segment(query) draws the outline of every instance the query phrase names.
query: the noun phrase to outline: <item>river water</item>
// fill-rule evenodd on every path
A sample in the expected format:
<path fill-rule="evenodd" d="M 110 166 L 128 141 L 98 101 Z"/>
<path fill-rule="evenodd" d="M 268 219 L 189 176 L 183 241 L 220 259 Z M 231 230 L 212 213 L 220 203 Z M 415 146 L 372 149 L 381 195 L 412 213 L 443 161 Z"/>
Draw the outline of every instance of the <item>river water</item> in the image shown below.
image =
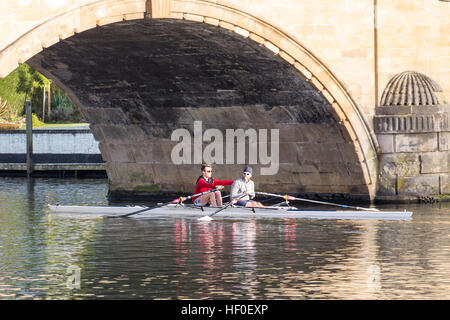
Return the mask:
<path fill-rule="evenodd" d="M 108 187 L 106 180 L 0 178 L 0 299 L 441 299 L 450 299 L 450 203 L 403 205 L 390 205 L 389 208 L 413 210 L 413 220 L 400 221 L 290 220 L 217 220 L 207 223 L 185 218 L 124 219 L 98 218 L 74 218 L 51 216 L 46 207 L 48 203 L 97 205 L 109 204 L 106 198 Z"/>

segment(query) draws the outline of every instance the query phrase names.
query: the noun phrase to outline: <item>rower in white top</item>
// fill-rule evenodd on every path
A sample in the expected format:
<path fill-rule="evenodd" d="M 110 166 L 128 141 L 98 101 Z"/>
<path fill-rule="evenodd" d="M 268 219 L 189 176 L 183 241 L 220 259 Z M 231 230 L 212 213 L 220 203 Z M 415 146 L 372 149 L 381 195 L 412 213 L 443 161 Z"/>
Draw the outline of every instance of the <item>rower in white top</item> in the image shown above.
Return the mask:
<path fill-rule="evenodd" d="M 255 196 L 254 183 L 251 179 L 252 175 L 252 168 L 247 165 L 244 169 L 243 176 L 232 183 L 230 195 L 232 201 L 234 201 L 236 206 L 253 207 L 265 207 L 261 203 L 256 201 L 252 200 Z M 239 199 L 239 197 L 245 193 L 247 194 Z"/>

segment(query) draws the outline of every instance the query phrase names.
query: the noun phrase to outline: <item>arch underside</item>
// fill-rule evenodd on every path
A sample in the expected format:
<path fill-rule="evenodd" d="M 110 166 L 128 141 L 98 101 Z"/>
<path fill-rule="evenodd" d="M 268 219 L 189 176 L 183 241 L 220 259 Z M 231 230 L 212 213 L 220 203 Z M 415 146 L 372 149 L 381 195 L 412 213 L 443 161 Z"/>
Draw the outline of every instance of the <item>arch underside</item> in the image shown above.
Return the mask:
<path fill-rule="evenodd" d="M 298 70 L 262 45 L 231 31 L 206 24 L 176 19 L 150 19 L 114 23 L 83 32 L 51 46 L 33 57 L 27 62 L 52 79 L 67 92 L 91 124 L 92 131 L 98 141 L 107 167 L 112 196 L 159 194 L 170 192 L 191 192 L 196 178 L 200 175 L 198 163 L 174 164 L 170 154 L 177 142 L 171 141 L 171 135 L 174 129 L 185 128 L 194 136 L 193 121 L 202 121 L 202 132 L 210 128 L 219 129 L 225 135 L 226 129 L 269 129 L 279 129 L 279 168 L 276 175 L 260 175 L 260 169 L 270 165 L 254 164 L 256 188 L 276 192 L 342 194 L 359 197 L 369 197 L 370 192 L 364 172 L 365 168 L 358 157 L 357 147 L 345 127 L 336 118 L 336 112 L 328 99 Z M 234 164 L 217 164 L 215 177 L 233 179 L 239 177 L 243 166 L 235 157 Z M 245 162 L 250 160 L 247 152 Z"/>

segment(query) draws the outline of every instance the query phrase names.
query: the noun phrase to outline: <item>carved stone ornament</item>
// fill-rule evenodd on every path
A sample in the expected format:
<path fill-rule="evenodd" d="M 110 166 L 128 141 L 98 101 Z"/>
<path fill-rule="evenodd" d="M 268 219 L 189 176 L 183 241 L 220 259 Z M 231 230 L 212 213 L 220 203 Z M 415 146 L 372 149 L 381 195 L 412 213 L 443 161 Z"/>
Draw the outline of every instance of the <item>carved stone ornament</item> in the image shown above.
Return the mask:
<path fill-rule="evenodd" d="M 435 81 L 423 74 L 412 71 L 406 71 L 395 76 L 391 79 L 383 93 L 380 103 L 380 106 L 376 108 L 376 115 L 374 118 L 374 128 L 376 133 L 402 133 L 435 132 L 448 131 L 449 127 L 449 114 L 450 108 L 441 88 Z"/>

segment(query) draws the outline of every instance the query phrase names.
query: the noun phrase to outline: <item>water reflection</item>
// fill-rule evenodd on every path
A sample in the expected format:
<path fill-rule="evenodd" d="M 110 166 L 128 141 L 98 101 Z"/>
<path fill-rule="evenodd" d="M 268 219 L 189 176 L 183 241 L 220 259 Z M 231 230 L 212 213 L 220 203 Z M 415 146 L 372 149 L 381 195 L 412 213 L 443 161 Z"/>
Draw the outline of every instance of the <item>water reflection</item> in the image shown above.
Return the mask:
<path fill-rule="evenodd" d="M 0 299 L 103 299 L 184 299 L 318 299 L 448 299 L 450 286 L 450 204 L 415 205 L 408 207 L 415 212 L 412 221 L 375 221 L 297 220 L 293 219 L 275 220 L 250 219 L 246 220 L 214 220 L 208 223 L 200 222 L 196 219 L 160 218 L 143 220 L 131 219 L 76 219 L 48 215 L 46 208 L 47 203 L 106 205 L 107 182 L 102 180 L 12 179 L 0 178 Z M 69 275 L 67 271 L 70 266 L 80 267 L 80 289 L 71 289 L 67 284 Z M 402 210 L 406 206 L 395 206 Z"/>

